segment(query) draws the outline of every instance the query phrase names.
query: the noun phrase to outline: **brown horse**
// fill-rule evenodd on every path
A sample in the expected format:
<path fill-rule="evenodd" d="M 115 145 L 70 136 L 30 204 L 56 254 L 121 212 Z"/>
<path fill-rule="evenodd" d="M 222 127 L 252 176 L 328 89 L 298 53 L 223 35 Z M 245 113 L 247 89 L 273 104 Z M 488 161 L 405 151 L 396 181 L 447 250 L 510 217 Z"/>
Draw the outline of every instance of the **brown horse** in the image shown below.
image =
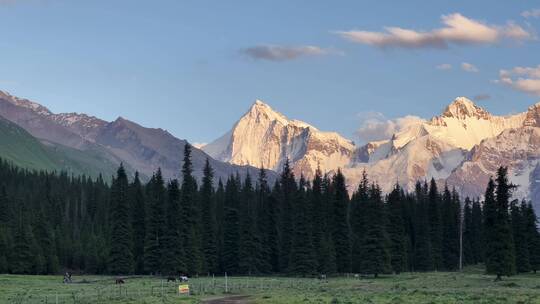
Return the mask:
<path fill-rule="evenodd" d="M 118 278 L 115 280 L 115 284 L 120 285 L 118 284 L 123 284 L 125 283 L 124 279 L 120 278 Z"/>

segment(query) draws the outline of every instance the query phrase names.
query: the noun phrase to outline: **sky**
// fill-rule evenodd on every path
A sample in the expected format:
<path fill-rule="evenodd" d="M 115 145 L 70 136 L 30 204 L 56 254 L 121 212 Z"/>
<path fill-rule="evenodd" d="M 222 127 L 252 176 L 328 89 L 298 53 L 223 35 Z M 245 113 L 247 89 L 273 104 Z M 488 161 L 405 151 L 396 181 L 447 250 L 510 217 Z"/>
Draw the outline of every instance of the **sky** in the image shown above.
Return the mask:
<path fill-rule="evenodd" d="M 467 96 L 494 114 L 516 113 L 540 100 L 540 3 L 536 1 L 208 1 L 155 1 L 9 0 L 0 0 L 0 90 L 41 103 L 54 112 L 82 112 L 108 120 L 121 116 L 149 127 L 159 127 L 194 143 L 210 142 L 230 129 L 236 120 L 246 112 L 255 99 L 261 99 L 289 117 L 305 121 L 322 130 L 336 131 L 353 140 L 361 141 L 374 138 L 369 131 L 373 122 L 397 128 L 407 121 L 435 116 L 457 96 Z"/>

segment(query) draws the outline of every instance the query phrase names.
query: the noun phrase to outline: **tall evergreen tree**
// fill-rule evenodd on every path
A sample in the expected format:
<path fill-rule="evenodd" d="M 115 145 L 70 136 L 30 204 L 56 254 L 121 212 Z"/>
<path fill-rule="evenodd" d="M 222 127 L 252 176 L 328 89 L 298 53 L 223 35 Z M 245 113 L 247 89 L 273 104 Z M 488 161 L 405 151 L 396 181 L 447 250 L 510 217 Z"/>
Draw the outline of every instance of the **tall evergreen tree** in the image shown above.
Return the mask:
<path fill-rule="evenodd" d="M 166 227 L 165 214 L 166 209 L 165 200 L 165 190 L 164 183 L 160 169 L 158 169 L 149 182 L 147 186 L 147 193 L 146 198 L 148 202 L 148 209 L 146 213 L 145 235 L 144 246 L 144 267 L 146 273 L 155 274 L 160 271 L 162 253 L 164 246 L 163 240 Z"/>
<path fill-rule="evenodd" d="M 247 274 L 251 275 L 259 272 L 256 266 L 260 265 L 260 247 L 259 236 L 256 231 L 255 220 L 256 211 L 255 206 L 255 195 L 250 175 L 249 172 L 246 176 L 241 193 L 241 205 L 239 206 L 240 226 L 239 255 L 239 260 L 238 271 L 243 274 Z"/>
<path fill-rule="evenodd" d="M 526 203 L 524 200 L 520 206 L 517 199 L 510 203 L 510 214 L 513 237 L 514 242 L 514 246 L 516 269 L 517 273 L 525 273 L 531 271 L 531 267 L 529 257 L 529 248 L 527 234 L 527 224 L 524 213 L 526 207 Z"/>
<path fill-rule="evenodd" d="M 163 250 L 161 256 L 161 273 L 171 275 L 186 273 L 187 269 L 184 249 L 181 236 L 181 227 L 183 224 L 181 215 L 180 194 L 179 184 L 177 180 L 171 180 L 167 186 L 166 213 L 166 228 L 162 239 L 163 245 Z"/>
<path fill-rule="evenodd" d="M 111 274 L 129 274 L 133 272 L 134 266 L 132 251 L 132 234 L 130 217 L 128 189 L 128 182 L 124 167 L 121 165 L 117 172 L 117 175 L 113 182 L 111 189 L 111 249 L 109 255 L 109 265 Z"/>
<path fill-rule="evenodd" d="M 140 274 L 144 273 L 144 249 L 145 231 L 146 209 L 143 189 L 138 172 L 136 172 L 134 179 L 130 186 L 130 194 L 132 206 L 132 220 L 131 218 L 133 233 L 133 252 L 135 267 L 135 273 Z"/>
<path fill-rule="evenodd" d="M 459 215 L 460 217 L 459 208 L 459 200 L 451 193 L 445 184 L 442 201 L 443 238 L 442 256 L 444 269 L 452 271 L 458 269 L 459 263 Z"/>
<path fill-rule="evenodd" d="M 366 214 L 366 218 L 365 227 L 366 231 L 362 241 L 363 258 L 361 264 L 361 273 L 372 274 L 376 277 L 380 274 L 389 272 L 391 269 L 391 259 L 388 246 L 390 246 L 385 227 L 385 220 L 384 207 L 379 187 L 373 183 L 369 190 L 369 202 L 364 206 Z"/>
<path fill-rule="evenodd" d="M 487 273 L 494 274 L 497 276 L 497 280 L 500 280 L 503 275 L 511 275 L 515 273 L 515 264 L 514 247 L 512 233 L 508 217 L 508 203 L 512 187 L 507 178 L 507 169 L 503 167 L 498 169 L 496 183 L 491 178 L 486 189 L 484 208 L 485 208 L 485 230 L 486 256 L 486 267 Z"/>
<path fill-rule="evenodd" d="M 429 271 L 434 269 L 433 262 L 430 237 L 430 229 L 428 216 L 427 199 L 427 188 L 422 186 L 421 182 L 417 182 L 415 189 L 415 199 L 416 197 L 414 215 L 414 237 L 413 241 L 414 251 L 414 258 L 413 269 L 416 271 Z"/>
<path fill-rule="evenodd" d="M 348 220 L 349 198 L 346 187 L 345 178 L 339 168 L 337 172 L 334 176 L 332 182 L 333 191 L 332 204 L 333 215 L 332 222 L 332 238 L 334 242 L 334 247 L 336 254 L 336 261 L 337 271 L 340 273 L 347 273 L 351 271 L 351 257 L 350 234 Z"/>
<path fill-rule="evenodd" d="M 441 211 L 441 206 L 442 204 L 440 195 L 438 191 L 437 185 L 433 177 L 430 182 L 428 197 L 428 216 L 430 229 L 430 233 L 431 255 L 433 260 L 434 268 L 438 270 L 442 270 L 444 266 L 443 265 L 443 223 Z"/>
<path fill-rule="evenodd" d="M 351 201 L 349 215 L 351 231 L 351 246 L 352 272 L 358 273 L 362 271 L 361 263 L 363 259 L 363 249 L 362 247 L 364 239 L 364 235 L 366 230 L 366 219 L 367 215 L 366 210 L 366 206 L 369 202 L 369 197 L 368 193 L 369 189 L 369 181 L 366 172 L 364 171 L 357 190 L 353 195 Z"/>
<path fill-rule="evenodd" d="M 210 273 L 214 273 L 218 272 L 218 256 L 216 238 L 216 228 L 215 201 L 213 183 L 213 170 L 207 158 L 204 166 L 203 173 L 204 174 L 200 191 L 201 206 L 202 234 L 202 249 L 204 256 L 205 265 L 204 270 Z"/>
<path fill-rule="evenodd" d="M 191 145 L 187 142 L 184 146 L 182 173 L 181 203 L 182 205 L 182 229 L 181 233 L 185 254 L 185 259 L 187 262 L 187 271 L 191 274 L 196 274 L 201 272 L 203 264 L 203 254 L 201 249 L 200 236 L 201 233 L 199 205 L 197 201 L 197 183 L 193 175 L 193 164 L 191 158 Z"/>
<path fill-rule="evenodd" d="M 274 264 L 273 259 L 273 254 L 277 255 L 278 249 L 277 241 L 276 218 L 276 205 L 270 197 L 270 190 L 264 168 L 260 168 L 255 191 L 256 193 L 256 205 L 257 213 L 256 228 L 260 239 L 259 256 L 257 268 L 261 273 L 270 273 L 277 270 L 273 265 L 278 266 L 277 258 Z"/>
<path fill-rule="evenodd" d="M 291 256 L 290 259 L 289 272 L 293 274 L 307 275 L 314 274 L 316 271 L 317 266 L 312 243 L 308 213 L 309 208 L 307 200 L 309 195 L 306 192 L 307 185 L 303 176 L 301 176 L 295 202 L 294 211 L 295 216 L 294 221 L 294 232 L 292 240 Z"/>
<path fill-rule="evenodd" d="M 407 260 L 406 238 L 404 229 L 403 210 L 403 205 L 404 197 L 403 192 L 399 184 L 396 184 L 394 188 L 388 196 L 387 201 L 388 216 L 387 225 L 387 229 L 389 237 L 390 246 L 389 248 L 391 265 L 394 272 L 398 274 L 406 270 Z"/>
<path fill-rule="evenodd" d="M 279 254 L 279 267 L 280 271 L 287 271 L 289 264 L 289 260 L 291 252 L 293 229 L 293 220 L 294 216 L 293 211 L 293 203 L 297 190 L 297 186 L 294 175 L 289 165 L 289 161 L 287 160 L 284 165 L 280 178 L 279 207 L 279 245 L 280 249 Z"/>
<path fill-rule="evenodd" d="M 484 261 L 484 254 L 485 248 L 484 244 L 483 227 L 483 216 L 482 211 L 479 200 L 474 200 L 472 206 L 472 226 L 470 231 L 471 235 L 471 249 L 473 253 L 474 257 L 474 264 L 483 263 Z"/>
<path fill-rule="evenodd" d="M 529 260 L 532 271 L 537 272 L 537 270 L 540 270 L 540 233 L 537 226 L 537 218 L 535 212 L 531 203 L 527 203 L 523 208 L 523 213 L 526 229 L 526 236 L 528 245 L 529 255 Z"/>
<path fill-rule="evenodd" d="M 238 274 L 239 258 L 239 236 L 240 238 L 239 224 L 240 220 L 238 211 L 239 201 L 239 188 L 240 186 L 235 178 L 231 176 L 227 181 L 225 188 L 225 194 L 224 211 L 225 213 L 223 226 L 224 230 L 223 235 L 222 263 L 223 271 L 230 275 L 234 274 Z"/>

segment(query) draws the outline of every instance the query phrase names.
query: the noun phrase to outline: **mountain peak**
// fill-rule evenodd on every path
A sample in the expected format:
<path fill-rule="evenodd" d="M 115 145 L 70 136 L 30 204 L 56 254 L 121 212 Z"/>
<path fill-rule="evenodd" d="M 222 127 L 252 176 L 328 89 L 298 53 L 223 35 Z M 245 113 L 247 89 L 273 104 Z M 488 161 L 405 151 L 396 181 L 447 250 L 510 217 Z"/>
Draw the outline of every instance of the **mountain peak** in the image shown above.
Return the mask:
<path fill-rule="evenodd" d="M 444 117 L 449 117 L 459 119 L 464 119 L 472 117 L 479 119 L 488 119 L 491 115 L 486 111 L 472 102 L 471 100 L 465 97 L 458 97 L 446 107 L 442 115 Z"/>

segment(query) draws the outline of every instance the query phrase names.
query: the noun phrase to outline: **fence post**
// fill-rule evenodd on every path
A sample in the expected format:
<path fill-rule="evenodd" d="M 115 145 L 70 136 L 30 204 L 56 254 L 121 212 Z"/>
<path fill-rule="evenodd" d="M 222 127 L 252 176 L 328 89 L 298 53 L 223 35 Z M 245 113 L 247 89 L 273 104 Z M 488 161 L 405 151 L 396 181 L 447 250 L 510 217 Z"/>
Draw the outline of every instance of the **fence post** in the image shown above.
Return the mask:
<path fill-rule="evenodd" d="M 225 272 L 225 293 L 228 293 L 228 281 L 227 272 Z"/>
<path fill-rule="evenodd" d="M 58 292 L 56 292 L 56 299 L 55 303 L 58 304 Z"/>

